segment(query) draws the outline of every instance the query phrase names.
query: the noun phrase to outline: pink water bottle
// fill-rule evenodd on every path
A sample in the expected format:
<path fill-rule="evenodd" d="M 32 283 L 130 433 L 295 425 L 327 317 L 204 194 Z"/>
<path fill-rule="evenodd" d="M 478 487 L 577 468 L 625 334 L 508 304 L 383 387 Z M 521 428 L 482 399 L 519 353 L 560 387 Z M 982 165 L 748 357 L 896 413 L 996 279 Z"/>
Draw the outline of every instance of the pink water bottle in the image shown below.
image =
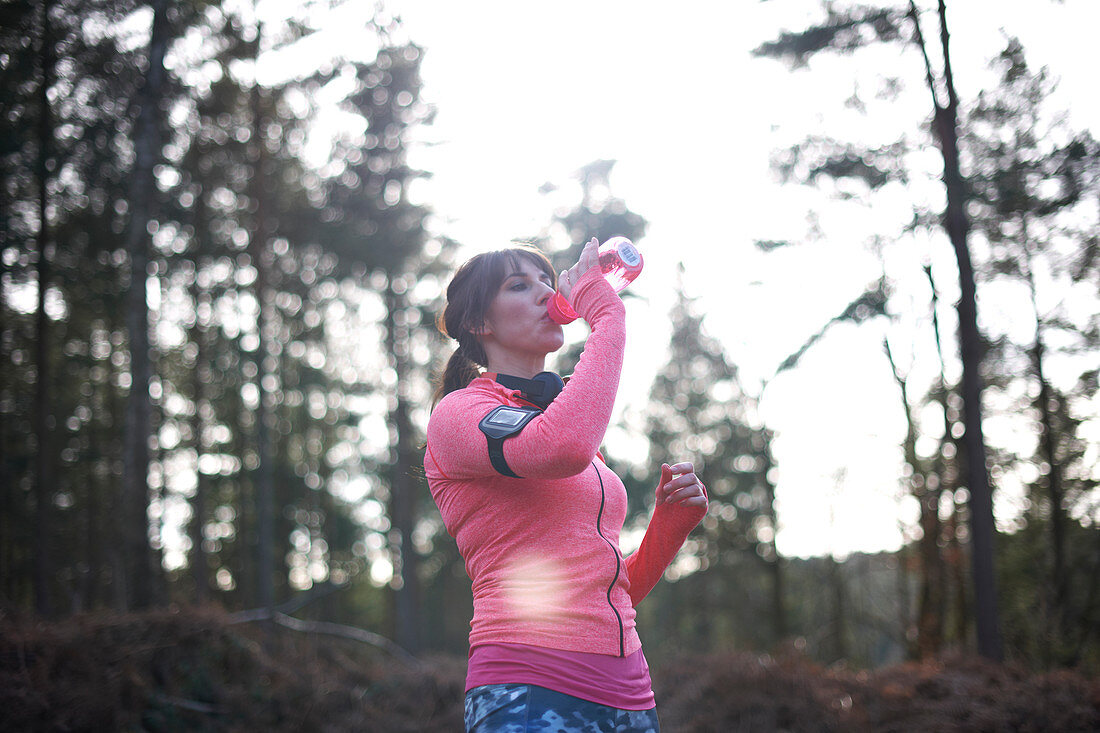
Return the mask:
<path fill-rule="evenodd" d="M 625 237 L 617 236 L 609 239 L 598 247 L 598 264 L 605 278 L 616 292 L 620 292 L 640 274 L 643 268 L 643 258 L 631 241 Z M 546 305 L 550 318 L 558 324 L 568 324 L 579 317 L 560 292 L 555 292 Z"/>

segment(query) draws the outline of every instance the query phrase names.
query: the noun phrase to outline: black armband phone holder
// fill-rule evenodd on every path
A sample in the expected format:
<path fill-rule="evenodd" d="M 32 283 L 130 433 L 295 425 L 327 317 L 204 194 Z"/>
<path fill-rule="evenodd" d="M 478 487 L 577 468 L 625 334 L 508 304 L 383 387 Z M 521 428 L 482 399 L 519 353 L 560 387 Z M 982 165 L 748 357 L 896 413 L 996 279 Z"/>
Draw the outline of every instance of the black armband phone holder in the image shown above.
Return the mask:
<path fill-rule="evenodd" d="M 486 435 L 490 460 L 495 470 L 502 475 L 515 478 L 523 478 L 510 469 L 503 454 L 503 440 L 519 433 L 535 417 L 542 411 L 531 407 L 500 405 L 492 410 L 482 418 L 478 427 Z"/>

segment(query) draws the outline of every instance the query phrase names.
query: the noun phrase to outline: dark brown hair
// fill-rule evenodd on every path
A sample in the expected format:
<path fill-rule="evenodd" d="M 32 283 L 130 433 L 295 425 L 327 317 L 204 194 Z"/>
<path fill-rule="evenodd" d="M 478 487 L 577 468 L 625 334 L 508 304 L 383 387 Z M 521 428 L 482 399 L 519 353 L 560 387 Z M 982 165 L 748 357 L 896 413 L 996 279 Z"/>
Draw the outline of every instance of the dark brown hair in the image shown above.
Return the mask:
<path fill-rule="evenodd" d="M 458 347 L 449 359 L 439 380 L 433 401 L 433 405 L 448 393 L 465 387 L 480 374 L 479 366 L 487 368 L 487 357 L 475 333 L 483 324 L 486 314 L 502 283 L 519 265 L 519 260 L 526 259 L 550 277 L 552 285 L 556 287 L 556 275 L 547 256 L 532 245 L 522 245 L 476 255 L 460 267 L 451 280 L 446 293 L 447 303 L 438 320 L 440 330 L 458 342 Z"/>

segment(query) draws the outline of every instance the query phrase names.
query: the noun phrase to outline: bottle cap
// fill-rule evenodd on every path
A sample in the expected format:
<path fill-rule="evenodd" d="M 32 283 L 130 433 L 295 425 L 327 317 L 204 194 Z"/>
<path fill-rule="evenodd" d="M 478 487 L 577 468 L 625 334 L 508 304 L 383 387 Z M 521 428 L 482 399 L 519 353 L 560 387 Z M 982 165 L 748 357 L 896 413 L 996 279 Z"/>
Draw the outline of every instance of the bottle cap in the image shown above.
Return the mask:
<path fill-rule="evenodd" d="M 560 325 L 565 325 L 574 321 L 579 317 L 573 310 L 560 292 L 556 292 L 547 302 L 547 309 L 549 317 L 556 323 Z"/>

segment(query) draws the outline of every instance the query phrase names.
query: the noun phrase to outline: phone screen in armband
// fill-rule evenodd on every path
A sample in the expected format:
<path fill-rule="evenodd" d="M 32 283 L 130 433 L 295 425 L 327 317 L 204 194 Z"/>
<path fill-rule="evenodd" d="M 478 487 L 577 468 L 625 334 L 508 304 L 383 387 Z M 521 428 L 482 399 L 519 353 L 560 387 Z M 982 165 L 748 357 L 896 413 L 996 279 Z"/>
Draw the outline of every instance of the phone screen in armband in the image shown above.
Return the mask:
<path fill-rule="evenodd" d="M 508 406 L 503 405 L 493 409 L 479 422 L 479 427 L 489 438 L 501 440 L 519 433 L 528 422 L 541 413 L 541 411 L 533 408 Z"/>
<path fill-rule="evenodd" d="M 502 475 L 514 478 L 522 478 L 509 467 L 503 453 L 503 440 L 519 433 L 535 417 L 541 413 L 540 409 L 502 405 L 495 408 L 483 417 L 479 424 L 479 429 L 486 435 L 488 454 L 493 468 Z"/>

